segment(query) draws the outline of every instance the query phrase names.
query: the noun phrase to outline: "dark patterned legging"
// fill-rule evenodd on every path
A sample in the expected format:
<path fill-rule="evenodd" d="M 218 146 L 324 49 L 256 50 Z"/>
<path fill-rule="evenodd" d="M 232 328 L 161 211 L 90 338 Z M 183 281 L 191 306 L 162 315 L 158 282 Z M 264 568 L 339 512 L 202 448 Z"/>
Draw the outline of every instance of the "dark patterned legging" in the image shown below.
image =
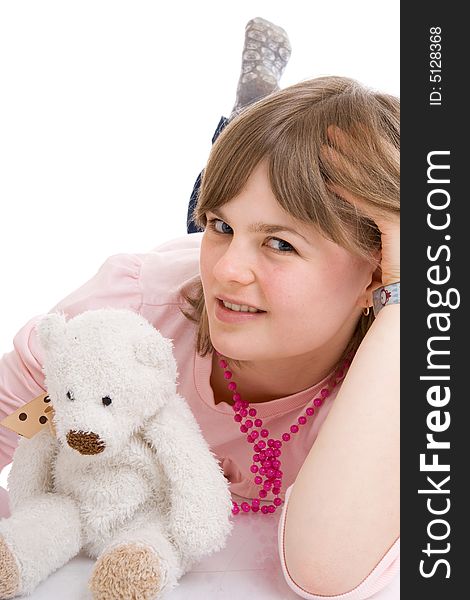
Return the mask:
<path fill-rule="evenodd" d="M 197 227 L 192 219 L 192 214 L 197 202 L 198 197 L 200 188 L 203 170 L 198 176 L 195 182 L 191 195 L 188 208 L 187 219 L 187 233 L 194 233 L 200 231 Z M 212 140 L 213 144 L 221 132 L 228 123 L 229 119 L 221 117 L 214 134 Z"/>

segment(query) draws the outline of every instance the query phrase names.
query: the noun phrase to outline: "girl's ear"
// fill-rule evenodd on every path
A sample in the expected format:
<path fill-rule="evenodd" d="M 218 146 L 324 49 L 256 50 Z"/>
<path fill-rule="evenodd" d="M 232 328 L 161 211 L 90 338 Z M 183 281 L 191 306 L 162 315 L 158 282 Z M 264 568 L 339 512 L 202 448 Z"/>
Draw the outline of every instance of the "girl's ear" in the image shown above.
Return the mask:
<path fill-rule="evenodd" d="M 382 286 L 382 271 L 380 265 L 379 265 L 372 274 L 370 283 L 369 284 L 365 291 L 364 300 L 364 308 L 373 306 L 373 299 L 372 295 L 374 291 Z"/>
<path fill-rule="evenodd" d="M 49 313 L 40 321 L 36 328 L 42 347 L 46 350 L 61 346 L 64 342 L 66 334 L 66 321 L 65 314 L 61 313 Z"/>

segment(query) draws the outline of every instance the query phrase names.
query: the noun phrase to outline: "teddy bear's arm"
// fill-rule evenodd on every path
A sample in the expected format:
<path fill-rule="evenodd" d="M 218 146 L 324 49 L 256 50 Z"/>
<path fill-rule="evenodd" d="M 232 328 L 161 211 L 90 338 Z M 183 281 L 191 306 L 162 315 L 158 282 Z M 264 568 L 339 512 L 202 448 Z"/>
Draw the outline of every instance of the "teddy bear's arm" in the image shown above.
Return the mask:
<path fill-rule="evenodd" d="M 21 437 L 14 454 L 12 466 L 8 478 L 8 486 L 11 510 L 13 510 L 23 502 L 41 494 L 52 491 L 53 486 L 52 473 L 52 466 L 58 446 L 57 439 L 47 430 L 42 430 L 29 439 Z"/>
<path fill-rule="evenodd" d="M 231 529 L 231 498 L 227 481 L 220 466 L 211 451 L 191 411 L 181 396 L 175 395 L 159 413 L 149 423 L 144 433 L 145 437 L 154 449 L 169 481 L 171 504 L 169 528 L 173 541 L 187 558 L 198 560 L 204 556 L 225 546 L 227 536 Z"/>

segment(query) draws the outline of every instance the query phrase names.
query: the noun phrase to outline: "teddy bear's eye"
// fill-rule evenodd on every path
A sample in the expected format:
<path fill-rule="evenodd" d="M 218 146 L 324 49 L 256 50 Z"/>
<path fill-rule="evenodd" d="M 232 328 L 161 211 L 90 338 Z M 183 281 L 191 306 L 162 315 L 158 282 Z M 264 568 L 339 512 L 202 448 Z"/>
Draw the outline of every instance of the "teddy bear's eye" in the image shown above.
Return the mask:
<path fill-rule="evenodd" d="M 72 391 L 68 390 L 70 391 L 67 391 L 67 394 L 66 394 L 69 400 L 74 400 L 74 396 Z"/>
<path fill-rule="evenodd" d="M 108 406 L 112 403 L 112 399 L 108 396 L 104 397 L 103 396 L 102 401 L 103 405 Z"/>

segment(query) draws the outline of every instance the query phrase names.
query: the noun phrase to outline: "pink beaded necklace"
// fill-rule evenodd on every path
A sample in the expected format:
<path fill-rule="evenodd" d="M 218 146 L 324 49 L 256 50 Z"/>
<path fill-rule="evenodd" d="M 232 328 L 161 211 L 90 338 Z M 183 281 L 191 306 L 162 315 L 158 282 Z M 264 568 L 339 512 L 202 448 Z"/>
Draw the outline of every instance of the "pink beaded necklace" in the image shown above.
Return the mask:
<path fill-rule="evenodd" d="M 312 401 L 312 406 L 307 407 L 304 415 L 298 417 L 297 422 L 290 426 L 289 431 L 282 434 L 281 439 L 269 438 L 269 431 L 260 418 L 256 418 L 257 410 L 244 401 L 236 390 L 238 385 L 233 381 L 229 381 L 228 388 L 233 394 L 233 401 L 234 421 L 240 424 L 240 431 L 246 435 L 247 442 L 254 445 L 253 462 L 249 470 L 255 475 L 254 483 L 261 487 L 257 498 L 252 499 L 251 505 L 247 502 L 238 503 L 233 501 L 232 512 L 235 516 L 242 511 L 247 513 L 251 511 L 257 513 L 260 509 L 263 514 L 274 513 L 283 502 L 280 497 L 283 474 L 281 467 L 281 450 L 283 442 L 288 443 L 299 430 L 323 403 L 330 394 L 332 389 L 343 379 L 352 359 L 350 354 L 331 377 L 325 388 L 321 389 L 320 395 Z M 232 375 L 227 362 L 220 353 L 216 352 L 219 359 L 219 365 L 224 371 L 224 378 L 230 380 Z M 275 497 L 271 504 L 260 506 L 261 500 L 265 498 L 270 490 Z"/>

